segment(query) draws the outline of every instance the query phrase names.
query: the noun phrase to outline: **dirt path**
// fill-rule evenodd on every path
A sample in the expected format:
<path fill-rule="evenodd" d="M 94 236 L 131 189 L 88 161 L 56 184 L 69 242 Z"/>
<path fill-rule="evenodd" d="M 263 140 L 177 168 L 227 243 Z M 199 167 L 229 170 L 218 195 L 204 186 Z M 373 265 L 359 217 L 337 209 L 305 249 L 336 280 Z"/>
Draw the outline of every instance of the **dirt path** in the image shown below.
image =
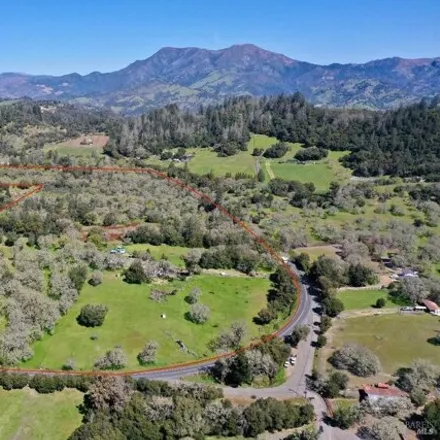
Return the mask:
<path fill-rule="evenodd" d="M 275 177 L 275 175 L 272 169 L 271 168 L 270 162 L 266 160 L 265 162 L 265 166 L 268 174 L 270 178 L 270 179 L 274 179 Z"/>
<path fill-rule="evenodd" d="M 396 314 L 399 310 L 397 306 L 393 308 L 373 309 L 362 309 L 347 311 L 342 312 L 339 316 L 334 322 L 338 322 L 338 320 L 342 320 L 347 318 L 351 318 L 371 316 L 375 315 Z"/>

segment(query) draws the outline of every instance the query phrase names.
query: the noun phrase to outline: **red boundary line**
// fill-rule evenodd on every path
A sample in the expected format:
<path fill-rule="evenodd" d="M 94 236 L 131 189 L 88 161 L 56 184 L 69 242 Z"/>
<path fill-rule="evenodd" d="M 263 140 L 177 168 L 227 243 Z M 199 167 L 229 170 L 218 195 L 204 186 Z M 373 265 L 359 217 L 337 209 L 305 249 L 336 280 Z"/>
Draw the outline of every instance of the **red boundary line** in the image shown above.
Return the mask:
<path fill-rule="evenodd" d="M 94 167 L 70 166 L 66 166 L 24 165 L 0 165 L 0 168 L 48 171 L 53 170 L 67 172 L 103 172 L 112 173 L 116 172 L 127 173 L 146 173 L 167 180 L 177 186 L 181 187 L 194 195 L 199 199 L 204 200 L 211 204 L 237 224 L 244 230 L 272 256 L 277 261 L 279 265 L 285 268 L 294 284 L 298 293 L 301 291 L 300 282 L 297 276 L 268 243 L 264 240 L 244 222 L 233 215 L 210 197 L 180 180 L 169 176 L 165 173 L 151 168 Z M 295 318 L 301 303 L 301 295 L 298 295 L 296 305 L 290 317 L 281 328 L 256 343 L 240 348 L 239 350 L 185 363 L 175 364 L 171 366 L 158 368 L 126 371 L 122 372 L 96 371 L 70 371 L 51 369 L 42 369 L 1 368 L 0 371 L 9 372 L 29 373 L 33 374 L 44 373 L 48 373 L 68 375 L 78 375 L 93 376 L 98 375 L 127 376 L 170 371 L 178 371 L 184 368 L 194 366 L 201 365 L 221 359 L 230 357 L 241 351 L 256 347 L 278 336 L 284 329 L 288 327 Z M 34 190 L 0 208 L 0 213 L 19 203 L 24 199 L 42 190 L 45 185 L 38 185 Z M 12 186 L 18 186 L 21 184 L 15 184 Z"/>
<path fill-rule="evenodd" d="M 37 185 L 28 185 L 31 186 L 35 186 L 35 188 L 31 191 L 24 194 L 16 199 L 15 199 L 0 207 L 0 213 L 1 213 L 14 206 L 18 204 L 27 198 L 39 192 L 44 188 L 44 184 L 41 184 Z M 25 186 L 24 184 L 10 183 L 0 183 L 0 187 L 20 187 Z"/>

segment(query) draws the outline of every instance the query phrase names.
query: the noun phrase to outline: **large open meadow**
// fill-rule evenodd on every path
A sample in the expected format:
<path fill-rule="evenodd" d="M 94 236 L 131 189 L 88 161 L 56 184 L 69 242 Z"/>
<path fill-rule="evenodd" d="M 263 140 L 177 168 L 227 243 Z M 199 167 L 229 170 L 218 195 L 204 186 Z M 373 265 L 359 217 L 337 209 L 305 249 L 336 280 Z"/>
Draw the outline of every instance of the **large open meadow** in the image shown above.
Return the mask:
<path fill-rule="evenodd" d="M 194 156 L 188 163 L 189 170 L 200 175 L 212 172 L 215 176 L 223 176 L 227 174 L 245 173 L 255 177 L 259 169 L 263 170 L 267 181 L 275 177 L 290 180 L 294 180 L 305 183 L 313 182 L 320 193 L 327 190 L 331 181 L 345 182 L 349 180 L 352 171 L 345 168 L 339 163 L 339 159 L 346 153 L 330 151 L 328 157 L 319 161 L 302 164 L 293 161 L 293 155 L 303 147 L 299 144 L 288 143 L 289 149 L 285 156 L 279 159 L 267 159 L 262 156 L 253 156 L 252 153 L 255 148 L 265 149 L 278 142 L 276 138 L 263 135 L 252 135 L 248 145 L 247 151 L 241 151 L 230 157 L 219 157 L 216 152 L 209 148 L 190 148 L 186 150 Z M 148 159 L 147 163 L 166 166 L 169 162 L 153 157 Z M 176 166 L 184 166 L 177 162 Z"/>
<path fill-rule="evenodd" d="M 345 289 L 337 293 L 338 298 L 343 302 L 346 311 L 355 310 L 366 309 L 374 307 L 378 298 L 383 298 L 386 302 L 385 307 L 390 308 L 390 307 L 397 308 L 401 304 L 389 295 L 387 289 Z"/>
<path fill-rule="evenodd" d="M 408 315 L 396 313 L 382 315 L 347 318 L 343 321 L 339 321 L 331 331 L 333 336 L 330 344 L 332 348 L 338 348 L 347 343 L 357 343 L 370 349 L 379 357 L 384 373 L 394 374 L 398 368 L 407 366 L 416 358 L 426 359 L 437 365 L 440 365 L 440 351 L 438 346 L 431 344 L 428 340 L 437 336 L 440 328 L 439 318 L 428 314 L 416 315 Z"/>
<path fill-rule="evenodd" d="M 260 335 L 262 328 L 255 325 L 252 320 L 259 310 L 266 305 L 266 295 L 270 284 L 268 278 L 224 277 L 209 275 L 194 276 L 184 281 L 178 281 L 157 285 L 141 285 L 125 283 L 113 273 L 106 273 L 102 284 L 96 287 L 85 285 L 77 302 L 57 324 L 53 335 L 47 335 L 34 344 L 35 357 L 23 365 L 30 367 L 61 368 L 68 358 L 73 358 L 78 369 L 91 369 L 95 361 L 108 350 L 121 345 L 128 357 L 127 369 L 140 368 L 136 357 L 148 340 L 156 340 L 159 344 L 157 367 L 206 357 L 213 354 L 207 348 L 208 342 L 235 321 L 244 321 L 248 327 L 247 341 Z M 195 286 L 203 292 L 199 302 L 208 306 L 211 311 L 210 319 L 203 325 L 194 324 L 184 317 L 191 307 L 184 299 Z M 81 308 L 87 304 L 105 304 L 109 310 L 102 327 L 88 328 L 78 325 L 76 319 Z M 156 302 L 149 298 L 152 289 L 177 290 L 176 294 L 161 303 Z M 182 352 L 175 341 L 182 340 L 190 351 L 194 351 L 197 356 Z M 161 318 L 162 313 L 166 315 L 165 319 Z"/>

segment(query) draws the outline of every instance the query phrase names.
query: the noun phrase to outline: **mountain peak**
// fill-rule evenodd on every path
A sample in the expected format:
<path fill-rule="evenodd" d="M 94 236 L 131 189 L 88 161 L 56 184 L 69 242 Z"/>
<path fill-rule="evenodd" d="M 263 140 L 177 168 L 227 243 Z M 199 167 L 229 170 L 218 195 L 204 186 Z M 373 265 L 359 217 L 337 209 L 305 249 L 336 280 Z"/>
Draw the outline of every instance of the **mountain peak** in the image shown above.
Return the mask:
<path fill-rule="evenodd" d="M 332 106 L 353 106 L 385 109 L 435 95 L 440 89 L 440 58 L 408 60 L 396 57 L 359 64 L 333 64 L 322 66 L 294 60 L 284 55 L 269 51 L 250 43 L 243 43 L 220 49 L 205 49 L 194 47 L 164 47 L 148 58 L 137 61 L 118 71 L 103 74 L 95 72 L 85 76 L 73 74 L 56 77 L 46 75 L 0 74 L 0 97 L 18 98 L 24 96 L 40 99 L 74 100 L 91 105 L 119 108 L 125 113 L 139 113 L 171 103 L 175 103 L 194 108 L 201 104 L 209 104 L 221 101 L 224 97 L 242 95 L 259 96 L 300 92 L 313 103 Z"/>

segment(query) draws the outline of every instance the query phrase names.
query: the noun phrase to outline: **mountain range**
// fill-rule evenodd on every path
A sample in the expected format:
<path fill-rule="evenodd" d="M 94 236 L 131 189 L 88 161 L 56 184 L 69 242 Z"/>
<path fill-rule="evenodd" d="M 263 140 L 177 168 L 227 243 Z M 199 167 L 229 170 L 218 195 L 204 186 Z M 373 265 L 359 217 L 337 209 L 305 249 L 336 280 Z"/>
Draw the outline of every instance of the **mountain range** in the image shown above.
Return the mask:
<path fill-rule="evenodd" d="M 372 61 L 362 64 L 340 64 L 320 65 L 295 60 L 283 55 L 265 50 L 250 44 L 243 44 L 220 50 L 211 50 L 196 48 L 164 48 L 145 60 L 136 61 L 123 69 L 108 73 L 95 72 L 85 75 L 75 73 L 59 76 L 6 73 L 0 74 L 0 97 L 66 100 L 91 107 L 106 107 L 125 114 L 136 114 L 171 103 L 193 108 L 201 104 L 217 103 L 228 96 L 245 95 L 258 96 L 300 92 L 313 104 L 335 107 L 357 107 L 377 109 L 386 109 L 432 97 L 440 93 L 440 58 L 404 59 L 396 57 Z"/>

